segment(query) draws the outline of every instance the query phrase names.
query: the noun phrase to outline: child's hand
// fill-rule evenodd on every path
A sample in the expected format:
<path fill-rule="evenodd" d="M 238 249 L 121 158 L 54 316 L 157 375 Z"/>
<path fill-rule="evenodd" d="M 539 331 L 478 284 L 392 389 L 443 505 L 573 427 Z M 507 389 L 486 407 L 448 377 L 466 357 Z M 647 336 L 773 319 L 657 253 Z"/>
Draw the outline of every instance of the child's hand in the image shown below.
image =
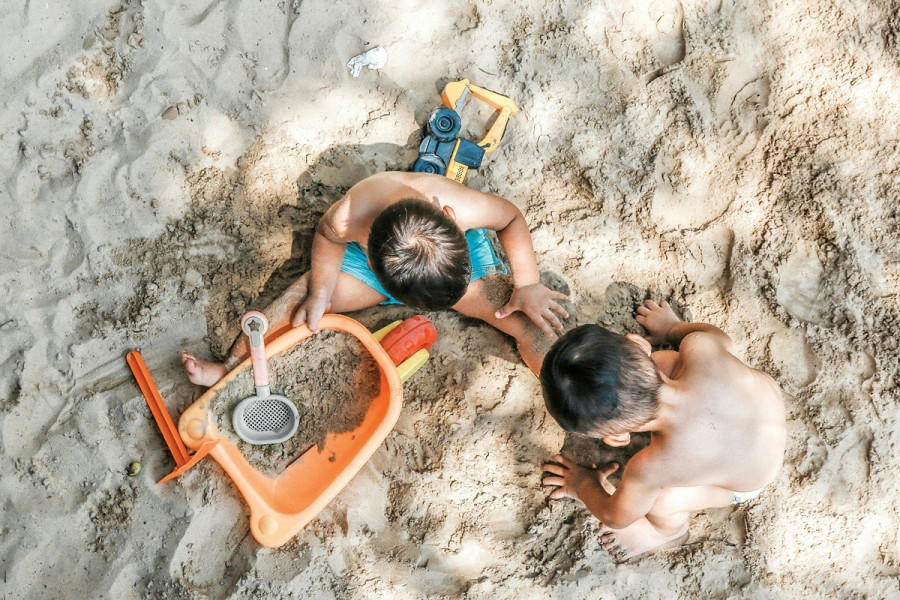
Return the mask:
<path fill-rule="evenodd" d="M 652 345 L 659 345 L 668 343 L 669 339 L 668 335 L 673 326 L 681 322 L 667 302 L 663 301 L 659 306 L 653 301 L 648 299 L 644 301 L 644 306 L 638 306 L 636 320 L 649 334 L 645 337 Z"/>
<path fill-rule="evenodd" d="M 555 301 L 560 300 L 564 301 L 568 299 L 565 294 L 551 290 L 539 282 L 528 286 L 515 287 L 508 303 L 494 314 L 498 318 L 504 318 L 517 311 L 522 311 L 542 330 L 547 337 L 554 337 L 553 330 L 561 331 L 563 327 L 557 315 L 562 318 L 568 318 L 569 314 Z"/>
<path fill-rule="evenodd" d="M 600 469 L 590 469 L 580 466 L 561 455 L 557 455 L 552 458 L 552 462 L 544 463 L 543 470 L 552 475 L 544 477 L 542 481 L 542 485 L 558 486 L 550 495 L 551 500 L 566 497 L 584 501 L 582 495 L 586 486 L 598 487 L 603 491 L 602 482 L 610 475 L 619 469 L 619 464 L 612 462 Z"/>
<path fill-rule="evenodd" d="M 314 295 L 309 295 L 298 308 L 292 320 L 292 325 L 296 327 L 306 323 L 310 330 L 314 332 L 318 332 L 318 324 L 323 314 L 329 310 L 330 306 L 330 300 L 318 294 Z"/>

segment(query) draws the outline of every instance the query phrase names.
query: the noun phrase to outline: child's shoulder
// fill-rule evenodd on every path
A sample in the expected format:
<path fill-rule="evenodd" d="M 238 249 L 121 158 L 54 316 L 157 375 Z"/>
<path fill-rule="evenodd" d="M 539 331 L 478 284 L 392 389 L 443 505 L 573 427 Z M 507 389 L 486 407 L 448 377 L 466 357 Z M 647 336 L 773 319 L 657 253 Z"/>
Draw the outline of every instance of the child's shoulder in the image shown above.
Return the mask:
<path fill-rule="evenodd" d="M 346 195 L 349 196 L 353 195 L 360 196 L 366 195 L 369 190 L 377 189 L 392 186 L 406 181 L 405 177 L 406 173 L 391 171 L 381 172 L 370 175 L 359 181 L 350 188 Z"/>
<path fill-rule="evenodd" d="M 687 334 L 681 341 L 679 345 L 679 353 L 707 353 L 709 352 L 718 353 L 726 351 L 719 337 L 714 334 L 703 331 L 698 331 Z"/>
<path fill-rule="evenodd" d="M 679 362 L 688 367 L 692 364 L 702 363 L 706 365 L 724 360 L 734 360 L 735 358 L 723 344 L 721 339 L 713 333 L 702 332 L 693 332 L 684 337 L 678 346 Z"/>
<path fill-rule="evenodd" d="M 684 338 L 679 347 L 679 361 L 685 374 L 690 374 L 691 378 L 699 378 L 705 381 L 737 378 L 751 370 L 742 360 L 732 353 L 732 348 L 726 347 L 722 337 L 713 333 L 703 332 L 694 332 Z"/>

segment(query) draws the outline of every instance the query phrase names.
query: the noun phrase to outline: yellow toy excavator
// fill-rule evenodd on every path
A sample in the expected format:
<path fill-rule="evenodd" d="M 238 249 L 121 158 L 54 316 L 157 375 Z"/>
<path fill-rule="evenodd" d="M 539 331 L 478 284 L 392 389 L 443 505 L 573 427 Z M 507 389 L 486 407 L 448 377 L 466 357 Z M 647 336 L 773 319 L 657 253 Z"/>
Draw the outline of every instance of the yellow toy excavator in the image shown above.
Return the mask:
<path fill-rule="evenodd" d="M 469 168 L 477 168 L 481 165 L 484 155 L 496 150 L 506 130 L 510 117 L 518 112 L 518 108 L 512 100 L 495 92 L 473 85 L 466 79 L 447 83 L 441 95 L 444 106 L 433 112 L 427 124 L 427 134 L 421 143 L 419 149 L 419 157 L 412 168 L 416 172 L 425 172 L 443 175 L 462 184 Z M 497 116 L 484 138 L 478 143 L 459 137 L 461 126 L 460 113 L 470 93 L 474 97 L 497 109 Z"/>

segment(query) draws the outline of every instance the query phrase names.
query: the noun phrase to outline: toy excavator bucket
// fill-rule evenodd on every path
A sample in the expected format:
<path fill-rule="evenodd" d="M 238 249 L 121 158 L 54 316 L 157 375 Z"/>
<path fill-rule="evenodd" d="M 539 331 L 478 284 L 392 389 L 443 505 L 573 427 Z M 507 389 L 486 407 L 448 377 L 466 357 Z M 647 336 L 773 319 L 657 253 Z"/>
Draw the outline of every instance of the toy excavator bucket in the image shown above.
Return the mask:
<path fill-rule="evenodd" d="M 232 479 L 249 506 L 251 532 L 258 542 L 267 547 L 277 547 L 285 543 L 320 512 L 340 491 L 369 459 L 395 425 L 400 413 L 402 397 L 402 381 L 428 359 L 427 349 L 436 337 L 433 324 L 422 316 L 393 324 L 374 334 L 353 319 L 339 315 L 323 315 L 320 328 L 341 331 L 355 336 L 376 361 L 380 378 L 380 393 L 373 401 L 361 425 L 352 431 L 329 435 L 322 449 L 313 446 L 277 476 L 271 477 L 256 470 L 235 445 L 218 431 L 210 408 L 215 397 L 235 377 L 250 366 L 250 359 L 246 360 L 213 386 L 183 413 L 179 422 L 179 434 L 188 446 L 196 449 L 215 441 L 209 453 Z M 270 358 L 301 343 L 313 334 L 305 325 L 287 331 L 266 345 L 266 357 Z M 397 349 L 392 352 L 403 360 L 397 366 L 380 339 Z"/>
<path fill-rule="evenodd" d="M 441 94 L 444 105 L 460 113 L 469 94 L 491 106 L 499 111 L 494 122 L 485 136 L 478 144 L 487 153 L 493 152 L 498 147 L 507 127 L 509 118 L 517 113 L 519 109 L 511 99 L 493 91 L 471 84 L 467 78 L 447 83 Z"/>

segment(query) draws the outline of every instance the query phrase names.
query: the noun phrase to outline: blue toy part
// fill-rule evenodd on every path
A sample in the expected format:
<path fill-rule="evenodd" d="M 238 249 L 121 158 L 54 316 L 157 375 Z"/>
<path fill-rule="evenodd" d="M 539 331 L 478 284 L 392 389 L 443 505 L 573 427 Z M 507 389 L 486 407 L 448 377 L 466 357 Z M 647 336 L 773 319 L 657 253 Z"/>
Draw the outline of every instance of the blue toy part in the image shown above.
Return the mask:
<path fill-rule="evenodd" d="M 486 150 L 474 142 L 460 137 L 454 160 L 459 163 L 471 168 L 477 168 L 481 166 L 483 158 Z"/>
<path fill-rule="evenodd" d="M 414 164 L 413 171 L 445 175 L 453 149 L 455 142 L 451 141 L 447 142 L 440 142 L 431 135 L 427 135 L 420 144 L 419 149 L 419 157 Z"/>
<path fill-rule="evenodd" d="M 424 138 L 419 147 L 419 157 L 413 165 L 413 171 L 445 175 L 447 168 L 452 159 L 459 163 L 471 168 L 477 168 L 481 166 L 485 150 L 472 141 L 462 138 L 456 138 L 450 141 L 440 141 L 433 136 L 429 135 Z"/>
<path fill-rule="evenodd" d="M 430 135 L 442 142 L 449 142 L 454 140 L 458 135 L 461 129 L 461 119 L 459 115 L 455 110 L 448 108 L 441 108 L 434 111 L 428 121 L 427 128 Z"/>
<path fill-rule="evenodd" d="M 461 120 L 458 112 L 450 108 L 442 107 L 433 112 L 426 126 L 427 132 L 419 147 L 419 156 L 413 166 L 413 171 L 449 176 L 447 172 L 449 165 L 455 165 L 454 178 L 460 165 L 470 168 L 477 168 L 481 166 L 486 149 L 467 139 L 458 137 L 461 129 Z"/>
<path fill-rule="evenodd" d="M 420 154 L 419 158 L 416 160 L 413 166 L 413 172 L 419 172 L 430 173 L 440 175 L 444 175 L 446 172 L 446 164 L 438 155 L 429 153 L 427 154 Z"/>

